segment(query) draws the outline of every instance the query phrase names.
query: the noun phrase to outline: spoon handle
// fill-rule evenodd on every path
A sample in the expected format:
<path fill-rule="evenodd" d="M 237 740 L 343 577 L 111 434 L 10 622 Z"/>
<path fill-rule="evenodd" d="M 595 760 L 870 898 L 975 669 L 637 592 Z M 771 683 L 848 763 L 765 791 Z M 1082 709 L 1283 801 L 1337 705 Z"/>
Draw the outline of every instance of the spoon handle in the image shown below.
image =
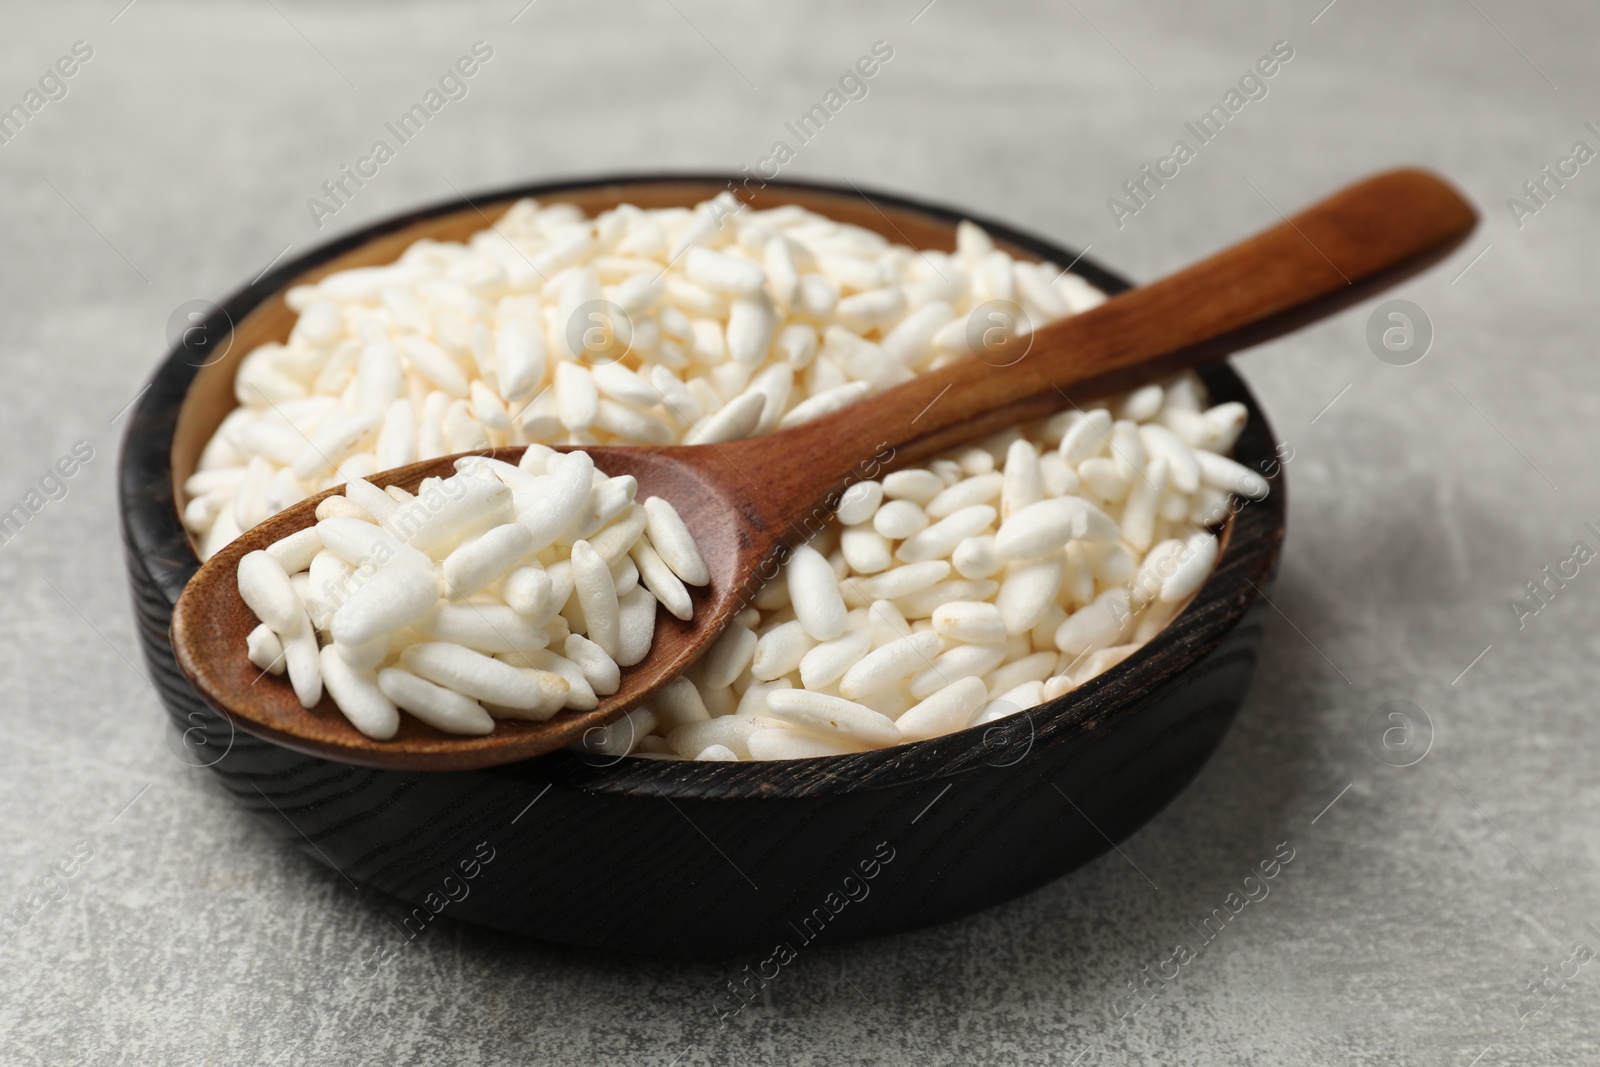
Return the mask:
<path fill-rule="evenodd" d="M 1456 247 L 1476 225 L 1476 211 L 1444 180 L 1421 170 L 1403 169 L 1382 173 L 1340 191 L 1280 223 L 1153 284 L 1128 291 L 1089 311 L 1066 319 L 999 347 L 919 377 L 854 406 L 773 435 L 718 446 L 735 467 L 761 471 L 752 507 L 779 527 L 787 526 L 799 510 L 850 480 L 872 476 L 870 463 L 888 468 L 916 462 L 947 448 L 1094 397 L 1119 392 L 1182 368 L 1210 362 L 1333 313 L 1424 268 Z"/>

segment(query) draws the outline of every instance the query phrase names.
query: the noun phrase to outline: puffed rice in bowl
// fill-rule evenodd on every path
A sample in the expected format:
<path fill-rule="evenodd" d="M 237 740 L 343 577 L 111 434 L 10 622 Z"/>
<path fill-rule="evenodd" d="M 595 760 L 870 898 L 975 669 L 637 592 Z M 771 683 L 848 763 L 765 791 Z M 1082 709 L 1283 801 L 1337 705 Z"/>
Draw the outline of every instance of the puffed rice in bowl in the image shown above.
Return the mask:
<path fill-rule="evenodd" d="M 1129 419 L 1132 397 L 1104 405 L 1111 421 L 1163 427 L 1181 440 L 1199 424 L 1164 412 L 1173 396 L 1196 417 L 1236 403 L 1248 414 L 1232 458 L 1273 483 L 1265 500 L 1231 500 L 1217 528 L 1217 559 L 1190 602 L 1118 665 L 1080 681 L 1064 696 L 986 724 L 878 750 L 780 760 L 689 761 L 658 749 L 675 734 L 660 708 L 655 729 L 607 740 L 635 756 L 567 751 L 487 771 L 428 773 L 365 770 L 310 757 L 239 732 L 201 703 L 176 670 L 164 636 L 172 604 L 205 547 L 181 522 L 203 448 L 238 402 L 235 389 L 240 358 L 267 341 L 290 347 L 300 316 L 283 297 L 336 271 L 394 263 L 420 239 L 461 244 L 524 198 L 594 216 L 621 205 L 691 209 L 725 189 L 726 179 L 646 178 L 553 185 L 486 194 L 378 224 L 280 267 L 218 308 L 205 324 L 225 352 L 174 351 L 133 413 L 121 465 L 124 527 L 142 645 L 175 726 L 172 749 L 188 762 L 210 767 L 238 798 L 282 831 L 285 814 L 308 835 L 298 845 L 357 881 L 420 905 L 438 878 L 479 845 L 501 857 L 497 882 L 484 882 L 451 913 L 467 921 L 578 944 L 668 952 L 757 951 L 827 898 L 829 883 L 870 859 L 893 854 L 867 899 L 831 916 L 824 938 L 847 939 L 938 922 L 1018 894 L 1084 862 L 1149 817 L 1197 771 L 1222 736 L 1248 684 L 1260 635 L 1258 590 L 1270 580 L 1283 530 L 1284 484 L 1268 426 L 1247 390 L 1226 366 L 1163 385 L 1161 411 Z M 789 204 L 880 233 L 885 243 L 958 257 L 957 213 L 857 189 L 774 183 L 756 193 L 755 213 Z M 1074 424 L 1106 417 L 1065 415 L 962 450 L 928 471 L 963 482 L 999 472 L 1003 498 L 1012 449 L 1026 439 L 1047 468 Z M 1069 263 L 1078 295 L 1116 291 L 1124 284 L 1077 254 L 998 223 L 978 222 L 999 250 L 1024 261 Z M 958 601 L 939 617 L 901 610 L 913 631 L 982 648 L 1000 603 L 980 597 Z M 855 526 L 886 538 L 892 571 L 920 565 L 898 554 L 913 532 L 894 539 L 876 530 L 878 510 L 911 499 L 934 528 L 927 501 L 886 492 L 868 520 L 845 524 L 813 546 L 831 570 L 844 560 L 843 534 Z M 816 352 L 851 378 L 793 382 L 868 392 L 893 382 L 862 384 L 840 336 L 821 329 Z M 697 689 L 711 721 L 728 715 L 727 703 L 769 683 L 743 665 L 749 684 Z M 756 643 L 784 628 L 783 582 L 756 602 Z M 997 581 L 960 575 L 985 566 L 981 545 L 968 545 L 942 582 Z M 716 380 L 723 409 L 747 391 L 763 366 Z M 762 654 L 763 674 L 796 654 L 780 635 Z M 1109 488 L 1103 463 L 1081 472 L 1079 491 Z M 1185 527 L 1172 504 L 1151 546 Z M 1123 507 L 1104 497 L 1082 498 L 1124 526 Z M 883 518 L 891 534 L 916 523 L 906 508 Z M 846 603 L 845 616 L 916 593 Z M 602 327 L 593 342 L 606 347 L 615 332 Z M 1000 526 L 966 537 L 999 539 Z"/>

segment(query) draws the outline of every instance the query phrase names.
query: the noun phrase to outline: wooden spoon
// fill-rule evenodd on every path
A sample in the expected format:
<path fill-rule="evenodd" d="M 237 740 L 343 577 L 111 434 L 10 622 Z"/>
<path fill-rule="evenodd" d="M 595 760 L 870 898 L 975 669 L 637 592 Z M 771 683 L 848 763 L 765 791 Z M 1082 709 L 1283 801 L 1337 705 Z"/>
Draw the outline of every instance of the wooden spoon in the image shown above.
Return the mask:
<path fill-rule="evenodd" d="M 660 610 L 652 650 L 643 662 L 625 671 L 621 689 L 590 712 L 563 712 L 543 723 L 501 720 L 488 737 L 449 736 L 405 714 L 396 737 L 376 742 L 353 729 L 327 696 L 315 709 L 301 709 L 285 679 L 263 675 L 246 657 L 246 635 L 258 622 L 242 601 L 234 578 L 240 557 L 314 523 L 319 494 L 257 525 L 212 557 L 188 584 L 172 615 L 171 637 L 178 663 L 204 699 L 246 730 L 300 750 L 347 763 L 418 770 L 464 770 L 522 760 L 577 741 L 640 703 L 694 662 L 786 558 L 788 548 L 824 526 L 844 486 L 1082 401 L 1104 396 L 1272 338 L 1335 312 L 1429 265 L 1457 246 L 1475 226 L 1477 214 L 1450 186 L 1428 172 L 1398 169 L 1361 182 L 1177 274 L 1025 336 L 974 326 L 974 358 L 929 373 L 843 410 L 774 434 L 724 444 L 689 447 L 594 447 L 585 449 L 604 473 L 637 477 L 640 499 L 658 495 L 672 501 L 696 538 L 711 575 L 709 587 L 695 591 L 694 619 L 685 623 Z M 453 455 L 374 475 L 372 482 L 414 490 L 425 477 L 453 473 Z M 522 448 L 502 448 L 487 453 L 515 462 Z"/>

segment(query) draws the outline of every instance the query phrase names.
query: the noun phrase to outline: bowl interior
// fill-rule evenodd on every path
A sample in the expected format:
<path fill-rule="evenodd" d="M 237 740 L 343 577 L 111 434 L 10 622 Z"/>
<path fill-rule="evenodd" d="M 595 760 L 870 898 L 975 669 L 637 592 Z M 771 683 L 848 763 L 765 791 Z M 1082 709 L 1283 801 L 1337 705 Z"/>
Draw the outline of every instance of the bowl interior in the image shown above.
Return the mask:
<path fill-rule="evenodd" d="M 260 344 L 287 339 L 296 317 L 283 298 L 288 289 L 345 269 L 390 263 L 419 238 L 458 242 L 491 225 L 521 198 L 572 204 L 591 215 L 627 202 L 645 208 L 693 206 L 729 188 L 758 210 L 791 203 L 878 232 L 891 241 L 924 250 L 953 250 L 957 221 L 970 217 L 1019 260 L 1060 262 L 1109 294 L 1128 288 L 1127 282 L 1065 248 L 990 219 L 858 188 L 783 182 L 746 190 L 724 176 L 627 176 L 509 189 L 452 201 L 371 225 L 276 268 L 230 298 L 207 326 L 232 329 L 224 355 L 201 366 L 180 347 L 172 352 L 130 424 L 124 452 L 123 508 L 128 542 L 172 602 L 199 564 L 194 544 L 182 527 L 183 488 L 210 436 L 237 403 L 232 387 L 240 359 Z M 719 798 L 831 795 L 950 777 L 993 767 L 1022 767 L 1037 748 L 1102 736 L 1174 677 L 1205 657 L 1245 615 L 1276 564 L 1285 522 L 1284 480 L 1278 477 L 1271 496 L 1228 517 L 1215 570 L 1189 606 L 1132 657 L 1062 697 L 983 728 L 855 755 L 760 763 L 687 763 L 593 757 L 567 751 L 474 773 L 508 775 L 616 794 Z M 1272 432 L 1249 390 L 1228 367 L 1217 366 L 1201 372 L 1215 401 L 1238 400 L 1249 408 L 1250 420 L 1234 451 L 1239 461 L 1264 470 L 1273 457 Z M 141 471 L 157 472 L 163 486 L 140 480 Z"/>

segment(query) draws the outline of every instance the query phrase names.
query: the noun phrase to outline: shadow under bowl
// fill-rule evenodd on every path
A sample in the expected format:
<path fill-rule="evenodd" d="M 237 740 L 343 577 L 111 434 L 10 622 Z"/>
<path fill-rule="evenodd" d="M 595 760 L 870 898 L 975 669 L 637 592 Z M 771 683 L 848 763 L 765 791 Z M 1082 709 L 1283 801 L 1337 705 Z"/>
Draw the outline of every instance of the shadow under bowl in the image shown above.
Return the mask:
<path fill-rule="evenodd" d="M 1250 412 L 1234 458 L 1271 478 L 1271 496 L 1238 508 L 1225 524 L 1217 568 L 1187 607 L 1162 632 L 1122 663 L 1060 698 L 985 727 L 864 754 L 778 762 L 712 763 L 609 759 L 568 751 L 485 770 L 446 772 L 380 770 L 329 762 L 238 731 L 194 692 L 178 668 L 167 636 L 173 605 L 200 562 L 181 521 L 182 487 L 211 434 L 234 404 L 233 379 L 240 358 L 259 343 L 285 340 L 294 320 L 283 292 L 338 269 L 391 262 L 416 239 L 464 240 L 524 197 L 574 204 L 591 214 L 627 202 L 646 208 L 692 205 L 730 187 L 725 176 L 626 176 L 525 186 L 444 203 L 372 225 L 278 267 L 210 310 L 158 369 L 131 418 L 120 461 L 119 487 L 126 558 L 143 652 L 172 721 L 172 750 L 190 764 L 207 767 L 238 801 L 315 860 L 411 906 L 403 936 L 415 937 L 438 915 L 568 944 L 645 953 L 770 955 L 776 947 L 877 936 L 943 922 L 1018 896 L 1086 863 L 1147 821 L 1184 788 L 1220 743 L 1249 685 L 1261 636 L 1262 591 L 1273 575 L 1285 529 L 1286 495 L 1269 424 L 1245 385 L 1225 364 L 1201 372 L 1215 402 L 1240 401 Z M 772 181 L 750 198 L 758 209 L 792 202 L 922 249 L 952 249 L 960 212 L 850 187 Z M 1128 283 L 1049 240 L 975 218 L 1012 255 L 1064 264 L 1107 293 Z"/>

